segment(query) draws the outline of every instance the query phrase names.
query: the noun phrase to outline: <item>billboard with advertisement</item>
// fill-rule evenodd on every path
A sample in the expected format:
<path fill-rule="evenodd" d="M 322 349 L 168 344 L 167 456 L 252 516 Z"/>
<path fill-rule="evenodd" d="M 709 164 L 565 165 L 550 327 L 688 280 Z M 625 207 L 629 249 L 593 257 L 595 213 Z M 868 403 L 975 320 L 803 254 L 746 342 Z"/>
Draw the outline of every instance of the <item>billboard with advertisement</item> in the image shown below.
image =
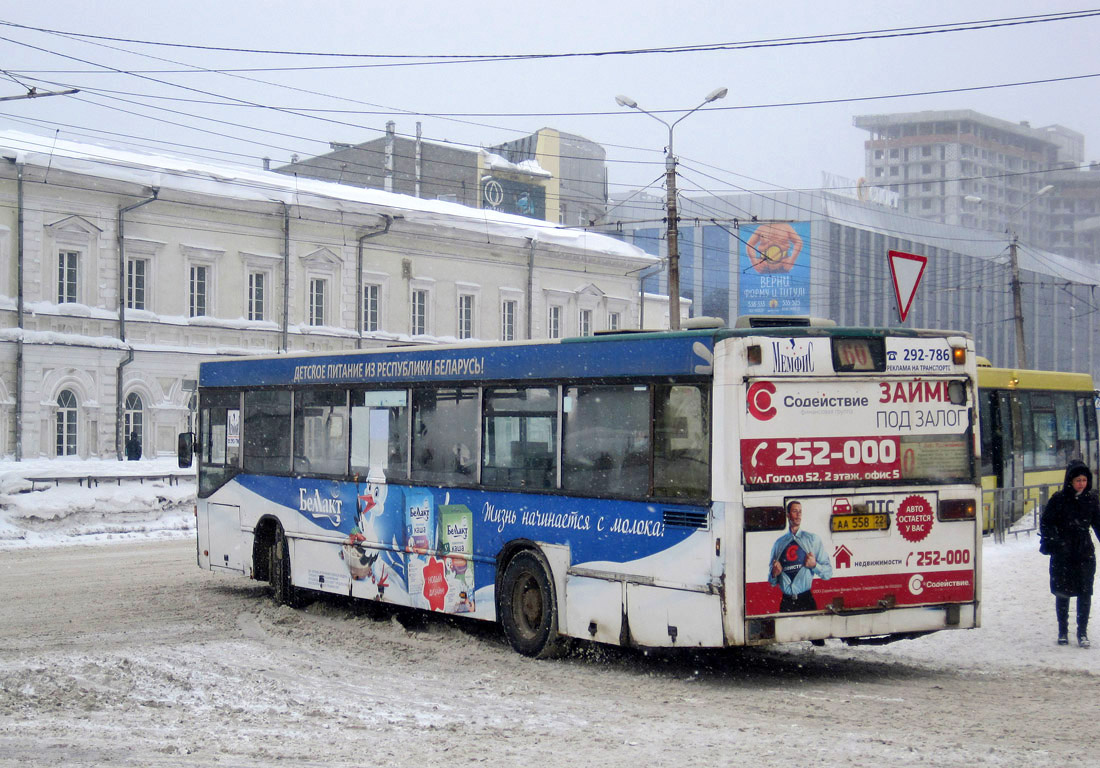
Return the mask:
<path fill-rule="evenodd" d="M 972 523 L 939 519 L 935 511 L 940 500 L 936 492 L 893 493 L 885 492 L 836 495 L 820 492 L 787 497 L 784 507 L 797 504 L 799 526 L 745 533 L 745 617 L 771 616 L 791 612 L 827 611 L 837 613 L 969 601 L 975 598 L 977 585 L 975 570 L 978 554 L 974 537 L 959 537 L 961 528 Z"/>
<path fill-rule="evenodd" d="M 739 249 L 740 296 L 739 313 L 745 315 L 808 315 L 810 311 L 810 222 L 766 222 L 741 227 Z"/>
<path fill-rule="evenodd" d="M 525 183 L 493 175 L 485 175 L 481 182 L 481 199 L 483 208 L 539 219 L 545 219 L 546 212 L 545 201 L 545 190 L 542 186 Z"/>

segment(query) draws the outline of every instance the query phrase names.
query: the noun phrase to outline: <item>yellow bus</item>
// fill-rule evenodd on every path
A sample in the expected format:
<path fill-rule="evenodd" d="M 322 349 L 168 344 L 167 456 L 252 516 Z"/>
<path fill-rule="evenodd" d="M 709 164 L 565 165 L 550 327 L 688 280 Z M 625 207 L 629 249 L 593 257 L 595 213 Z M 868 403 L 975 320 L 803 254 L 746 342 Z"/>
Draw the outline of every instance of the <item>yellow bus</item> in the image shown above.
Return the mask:
<path fill-rule="evenodd" d="M 1067 463 L 1073 458 L 1083 459 L 1095 472 L 1100 451 L 1097 436 L 1096 393 L 1092 376 L 1088 374 L 998 368 L 990 366 L 988 360 L 978 357 L 982 485 L 985 498 L 985 532 L 993 530 L 992 489 L 1029 487 L 1027 500 L 1012 518 L 1032 510 L 1042 497 L 1040 489 L 1047 486 L 1052 491 L 1061 487 Z"/>

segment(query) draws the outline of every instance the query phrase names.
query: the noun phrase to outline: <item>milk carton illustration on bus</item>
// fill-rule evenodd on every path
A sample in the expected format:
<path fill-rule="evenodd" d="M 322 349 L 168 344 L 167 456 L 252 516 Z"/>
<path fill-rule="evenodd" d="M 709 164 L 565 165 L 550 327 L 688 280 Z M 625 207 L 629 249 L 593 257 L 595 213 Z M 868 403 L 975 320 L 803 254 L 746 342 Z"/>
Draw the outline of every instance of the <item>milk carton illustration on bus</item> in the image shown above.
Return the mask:
<path fill-rule="evenodd" d="M 473 544 L 472 513 L 465 504 L 447 504 L 439 506 L 439 535 L 440 549 L 444 563 L 444 577 L 448 589 L 445 599 L 445 611 L 449 613 L 466 613 L 475 611 L 474 592 Z"/>

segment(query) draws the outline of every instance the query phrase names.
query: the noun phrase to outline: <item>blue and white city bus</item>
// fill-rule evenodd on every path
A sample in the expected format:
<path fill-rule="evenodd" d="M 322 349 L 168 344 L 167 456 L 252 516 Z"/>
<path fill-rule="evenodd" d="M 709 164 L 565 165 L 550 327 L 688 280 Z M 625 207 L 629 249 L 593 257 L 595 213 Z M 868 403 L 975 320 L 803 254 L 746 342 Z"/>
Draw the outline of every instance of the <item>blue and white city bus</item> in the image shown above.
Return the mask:
<path fill-rule="evenodd" d="M 198 435 L 181 437 L 181 462 L 198 455 L 198 565 L 270 582 L 275 599 L 292 605 L 313 593 L 330 593 L 500 622 L 513 648 L 532 657 L 551 656 L 573 638 L 640 647 L 723 647 L 839 637 L 849 642 L 883 642 L 945 629 L 978 627 L 980 619 L 980 545 L 977 408 L 973 343 L 963 333 L 801 326 L 622 333 L 536 342 L 476 343 L 227 359 L 200 366 Z"/>

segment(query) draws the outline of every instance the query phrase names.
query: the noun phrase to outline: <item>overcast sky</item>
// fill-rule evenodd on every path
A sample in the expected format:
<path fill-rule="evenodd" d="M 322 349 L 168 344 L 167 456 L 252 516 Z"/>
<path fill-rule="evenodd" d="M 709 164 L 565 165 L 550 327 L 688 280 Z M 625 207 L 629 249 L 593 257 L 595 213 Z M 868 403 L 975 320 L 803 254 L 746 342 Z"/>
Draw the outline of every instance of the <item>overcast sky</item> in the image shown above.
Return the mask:
<path fill-rule="evenodd" d="M 680 123 L 674 135 L 684 193 L 820 187 L 822 170 L 854 178 L 862 176 L 864 132 L 851 126 L 856 114 L 967 108 L 1036 127 L 1059 123 L 1086 136 L 1086 158 L 1100 158 L 1099 77 L 1035 85 L 809 106 L 765 107 L 760 105 L 884 96 L 1099 74 L 1100 17 L 883 39 L 691 52 L 544 58 L 476 63 L 410 58 L 343 58 L 204 50 L 75 37 L 71 33 L 193 46 L 280 51 L 415 56 L 585 53 L 717 44 L 856 33 L 1087 10 L 1082 4 L 1057 0 L 951 0 L 714 2 L 694 0 L 532 3 L 227 0 L 10 2 L 0 3 L 0 96 L 67 87 L 83 89 L 75 96 L 0 102 L 0 128 L 153 149 L 257 166 L 266 155 L 276 164 L 327 151 L 329 141 L 357 143 L 378 137 L 392 118 L 400 133 L 412 135 L 419 120 L 425 139 L 485 147 L 548 126 L 585 136 L 607 147 L 611 192 L 652 183 L 662 175 L 667 130 L 650 117 L 615 105 L 616 94 L 627 94 L 648 110 L 691 110 L 715 87 L 729 87 L 729 96 Z M 222 73 L 228 68 L 269 68 L 265 71 Z M 299 117 L 289 111 L 336 110 Z M 290 67 L 342 67 L 273 72 Z M 443 118 L 457 112 L 484 116 Z"/>

